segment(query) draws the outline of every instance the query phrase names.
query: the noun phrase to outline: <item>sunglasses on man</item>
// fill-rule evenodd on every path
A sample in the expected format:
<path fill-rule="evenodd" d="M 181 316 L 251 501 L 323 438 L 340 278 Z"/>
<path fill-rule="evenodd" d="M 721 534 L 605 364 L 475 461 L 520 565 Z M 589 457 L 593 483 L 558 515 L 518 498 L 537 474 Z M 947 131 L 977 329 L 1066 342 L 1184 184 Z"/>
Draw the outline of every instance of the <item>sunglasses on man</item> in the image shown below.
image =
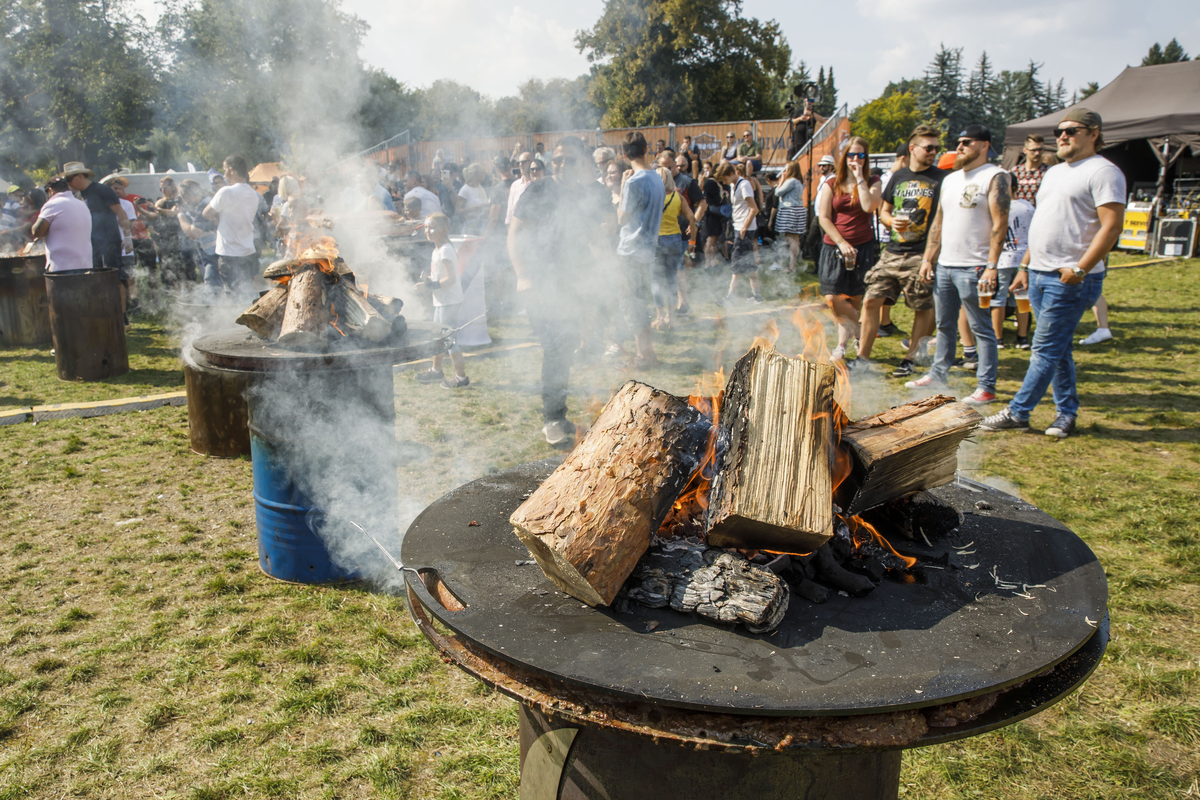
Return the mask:
<path fill-rule="evenodd" d="M 1081 131 L 1090 130 L 1090 128 L 1083 126 L 1072 126 L 1064 128 L 1056 129 L 1055 134 L 1055 138 L 1070 137 L 1074 137 Z"/>
<path fill-rule="evenodd" d="M 556 166 L 561 166 L 565 165 L 570 166 L 574 166 L 578 163 L 576 158 L 559 156 L 552 158 L 552 163 Z"/>

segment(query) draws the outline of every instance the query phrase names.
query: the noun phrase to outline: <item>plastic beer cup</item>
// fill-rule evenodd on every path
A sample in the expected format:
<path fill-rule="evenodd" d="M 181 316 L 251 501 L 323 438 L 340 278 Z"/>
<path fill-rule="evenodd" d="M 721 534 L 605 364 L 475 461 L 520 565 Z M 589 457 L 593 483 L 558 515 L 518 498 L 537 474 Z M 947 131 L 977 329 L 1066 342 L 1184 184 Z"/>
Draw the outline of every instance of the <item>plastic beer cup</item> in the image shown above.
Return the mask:
<path fill-rule="evenodd" d="M 985 284 L 982 280 L 978 284 L 978 306 L 981 310 L 990 308 L 992 299 L 994 295 L 994 288 Z"/>
<path fill-rule="evenodd" d="M 1031 306 L 1027 290 L 1014 291 L 1014 296 L 1018 313 L 1031 313 Z"/>

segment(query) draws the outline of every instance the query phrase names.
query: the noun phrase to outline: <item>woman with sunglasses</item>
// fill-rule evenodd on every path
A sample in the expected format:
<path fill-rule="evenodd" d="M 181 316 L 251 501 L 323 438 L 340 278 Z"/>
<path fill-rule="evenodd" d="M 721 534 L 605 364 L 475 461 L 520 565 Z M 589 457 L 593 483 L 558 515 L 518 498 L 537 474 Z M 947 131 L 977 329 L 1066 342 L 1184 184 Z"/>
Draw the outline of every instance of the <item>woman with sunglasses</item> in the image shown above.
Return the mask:
<path fill-rule="evenodd" d="M 819 288 L 838 321 L 838 344 L 831 353 L 831 360 L 843 360 L 851 336 L 858 337 L 862 298 L 865 291 L 865 274 L 878 260 L 879 252 L 874 229 L 873 214 L 882 204 L 880 180 L 868 175 L 867 160 L 867 142 L 861 137 L 851 137 L 844 152 L 838 157 L 833 174 L 824 183 L 830 189 L 819 193 L 818 208 L 820 226 L 825 233 L 818 261 Z"/>

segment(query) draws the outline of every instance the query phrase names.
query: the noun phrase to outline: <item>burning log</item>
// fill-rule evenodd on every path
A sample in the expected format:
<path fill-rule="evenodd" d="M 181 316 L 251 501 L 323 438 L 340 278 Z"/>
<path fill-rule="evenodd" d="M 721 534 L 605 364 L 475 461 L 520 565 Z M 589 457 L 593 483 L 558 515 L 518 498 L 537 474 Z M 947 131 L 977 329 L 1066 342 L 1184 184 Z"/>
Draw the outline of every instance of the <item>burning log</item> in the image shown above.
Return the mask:
<path fill-rule="evenodd" d="M 956 454 L 960 443 L 979 423 L 981 416 L 969 406 L 947 396 L 939 395 L 899 406 L 848 425 L 842 432 L 842 445 L 848 449 L 853 461 L 850 475 L 839 488 L 838 497 L 847 514 L 855 514 L 909 493 L 942 485 L 953 480 L 957 467 Z"/>
<path fill-rule="evenodd" d="M 718 433 L 718 460 L 711 487 L 706 523 L 708 543 L 715 546 L 790 552 L 811 552 L 832 537 L 831 477 L 833 392 L 836 373 L 832 367 L 784 356 L 761 344 L 753 348 L 737 362 L 726 386 Z"/>
<path fill-rule="evenodd" d="M 383 318 L 389 321 L 393 321 L 400 316 L 403 306 L 403 301 L 398 298 L 373 294 L 367 294 L 367 300 Z"/>
<path fill-rule="evenodd" d="M 330 319 L 325 290 L 326 275 L 318 270 L 307 270 L 293 276 L 288 283 L 285 310 L 281 324 L 278 342 L 284 346 L 313 347 L 324 343 L 324 333 Z"/>
<path fill-rule="evenodd" d="M 625 597 L 629 600 L 653 608 L 669 607 L 680 612 L 693 612 L 718 622 L 729 624 L 741 623 L 753 633 L 772 631 L 780 624 L 788 608 L 789 592 L 786 583 L 769 569 L 752 563 L 737 553 L 700 545 L 654 550 L 639 562 L 626 587 Z"/>
<path fill-rule="evenodd" d="M 391 334 L 392 322 L 383 318 L 379 311 L 355 288 L 353 283 L 343 278 L 338 280 L 331 289 L 334 301 L 346 322 L 356 327 L 363 338 L 373 342 L 382 342 Z"/>
<path fill-rule="evenodd" d="M 510 517 L 516 534 L 528 548 L 547 576 L 566 592 L 593 606 L 611 604 L 701 459 L 711 425 L 682 399 L 631 380 L 610 400 L 586 436 L 559 467 Z"/>
<path fill-rule="evenodd" d="M 274 340 L 279 334 L 283 319 L 288 293 L 287 286 L 278 286 L 265 294 L 261 297 L 237 318 L 236 322 L 249 328 L 263 339 Z"/>

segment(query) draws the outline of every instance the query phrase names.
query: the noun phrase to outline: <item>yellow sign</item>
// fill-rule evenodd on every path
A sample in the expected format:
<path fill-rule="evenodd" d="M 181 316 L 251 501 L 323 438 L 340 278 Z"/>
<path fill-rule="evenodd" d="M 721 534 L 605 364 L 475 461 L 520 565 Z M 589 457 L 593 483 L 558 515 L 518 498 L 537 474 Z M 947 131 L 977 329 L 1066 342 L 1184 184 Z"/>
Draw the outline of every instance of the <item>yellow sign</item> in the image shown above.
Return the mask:
<path fill-rule="evenodd" d="M 1144 251 L 1147 243 L 1147 234 L 1151 213 L 1149 203 L 1131 203 L 1124 213 L 1124 219 L 1121 233 L 1118 242 L 1118 248 L 1139 251 Z"/>

